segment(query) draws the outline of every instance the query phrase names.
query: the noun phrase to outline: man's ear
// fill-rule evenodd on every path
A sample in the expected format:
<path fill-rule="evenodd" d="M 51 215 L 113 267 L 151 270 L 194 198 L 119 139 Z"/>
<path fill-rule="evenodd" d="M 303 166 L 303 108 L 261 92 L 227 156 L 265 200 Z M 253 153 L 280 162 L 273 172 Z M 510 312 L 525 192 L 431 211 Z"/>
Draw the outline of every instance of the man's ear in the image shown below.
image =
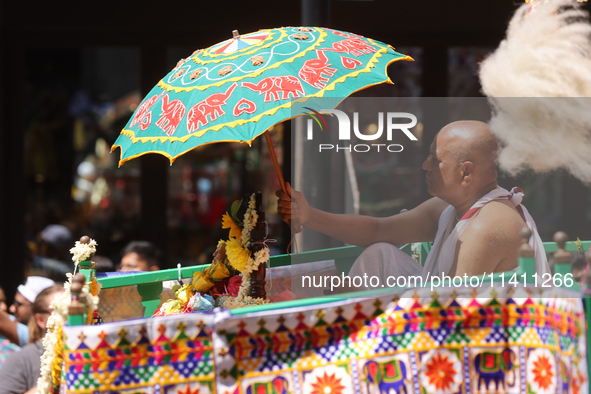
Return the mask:
<path fill-rule="evenodd" d="M 471 161 L 467 161 L 462 164 L 460 169 L 462 176 L 462 180 L 461 184 L 464 186 L 468 186 L 473 180 L 474 172 L 474 165 Z"/>

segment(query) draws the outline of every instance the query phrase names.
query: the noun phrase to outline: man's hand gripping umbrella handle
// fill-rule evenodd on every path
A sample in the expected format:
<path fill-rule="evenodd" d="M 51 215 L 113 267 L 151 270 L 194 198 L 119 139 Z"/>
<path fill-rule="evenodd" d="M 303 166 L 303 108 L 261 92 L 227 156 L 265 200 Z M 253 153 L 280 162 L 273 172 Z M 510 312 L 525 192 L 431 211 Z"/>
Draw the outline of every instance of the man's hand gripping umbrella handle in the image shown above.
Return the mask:
<path fill-rule="evenodd" d="M 299 221 L 299 212 L 297 204 L 297 200 L 294 200 L 293 193 L 294 192 L 288 182 L 285 190 L 279 190 L 275 193 L 278 198 L 278 203 L 277 208 L 280 219 L 287 223 L 292 229 L 294 233 L 298 233 L 302 231 L 302 227 Z M 297 190 L 295 193 L 298 194 Z"/>

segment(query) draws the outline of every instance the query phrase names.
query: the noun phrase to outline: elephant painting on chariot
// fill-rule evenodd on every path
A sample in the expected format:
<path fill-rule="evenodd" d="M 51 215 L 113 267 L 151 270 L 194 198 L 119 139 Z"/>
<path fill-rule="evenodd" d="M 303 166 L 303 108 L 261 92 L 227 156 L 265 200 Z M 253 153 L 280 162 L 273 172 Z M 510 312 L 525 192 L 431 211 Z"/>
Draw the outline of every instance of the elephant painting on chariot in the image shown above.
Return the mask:
<path fill-rule="evenodd" d="M 399 359 L 393 359 L 379 362 L 374 360 L 365 362 L 362 367 L 362 379 L 366 384 L 367 392 L 370 393 L 388 394 L 392 392 L 408 394 L 413 392 L 408 390 L 407 383 L 411 382 L 409 371 L 405 362 Z"/>
<path fill-rule="evenodd" d="M 272 379 L 265 381 L 260 381 L 249 383 L 246 387 L 245 394 L 290 394 L 294 392 L 290 389 L 288 380 L 282 376 L 277 376 Z"/>
<path fill-rule="evenodd" d="M 491 381 L 494 385 L 495 392 L 504 391 L 508 387 L 515 387 L 516 375 L 515 370 L 518 369 L 516 353 L 511 349 L 505 348 L 503 349 L 488 349 L 477 354 L 474 358 L 473 364 L 476 377 L 476 387 L 478 391 L 488 392 L 491 388 Z"/>

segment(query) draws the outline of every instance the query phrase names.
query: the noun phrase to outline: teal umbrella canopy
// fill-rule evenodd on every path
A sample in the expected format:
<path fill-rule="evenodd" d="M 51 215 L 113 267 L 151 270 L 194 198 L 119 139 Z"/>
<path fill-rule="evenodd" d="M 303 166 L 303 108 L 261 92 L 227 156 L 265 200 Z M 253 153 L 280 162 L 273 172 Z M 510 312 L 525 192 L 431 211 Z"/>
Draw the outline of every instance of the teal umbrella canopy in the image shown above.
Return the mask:
<path fill-rule="evenodd" d="M 196 52 L 181 61 L 155 86 L 138 107 L 111 149 L 120 148 L 120 165 L 126 161 L 148 153 L 158 153 L 168 157 L 171 163 L 179 156 L 201 145 L 228 141 L 249 143 L 272 126 L 292 117 L 292 100 L 307 97 L 325 97 L 344 98 L 356 91 L 381 83 L 392 83 L 386 72 L 387 66 L 394 61 L 413 59 L 395 51 L 387 44 L 357 35 L 326 28 L 310 27 L 286 27 L 239 35 L 235 32 L 236 37 Z"/>

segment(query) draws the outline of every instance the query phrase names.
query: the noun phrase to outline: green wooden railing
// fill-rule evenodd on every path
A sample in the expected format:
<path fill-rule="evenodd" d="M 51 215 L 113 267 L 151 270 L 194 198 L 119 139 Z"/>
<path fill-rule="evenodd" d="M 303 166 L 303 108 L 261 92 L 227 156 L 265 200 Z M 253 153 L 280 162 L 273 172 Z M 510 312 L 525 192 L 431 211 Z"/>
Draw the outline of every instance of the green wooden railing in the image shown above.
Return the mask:
<path fill-rule="evenodd" d="M 148 317 L 152 315 L 160 302 L 160 296 L 163 281 L 175 280 L 179 279 L 179 269 L 168 269 L 166 270 L 137 273 L 112 277 L 106 277 L 98 279 L 104 289 L 131 286 L 138 286 L 138 291 L 142 297 L 142 304 L 146 307 L 144 316 Z M 364 248 L 355 246 L 346 246 L 337 248 L 298 253 L 298 255 L 279 255 L 270 257 L 270 267 L 276 267 L 315 262 L 325 260 L 335 260 L 335 266 L 342 272 L 347 273 L 357 257 L 361 254 Z M 286 302 L 275 306 L 284 307 L 316 304 L 322 302 L 333 301 L 360 296 L 360 291 L 349 294 L 344 294 L 340 297 L 295 300 Z M 533 282 L 533 274 L 535 270 L 533 263 L 533 259 L 521 258 L 517 278 L 522 282 L 524 272 L 529 283 Z M 204 270 L 208 265 L 201 265 L 181 268 L 180 275 L 182 279 L 191 278 L 195 272 Z M 483 279 L 507 283 L 514 276 L 516 272 L 497 273 L 492 276 L 488 275 Z M 423 265 L 430 248 L 430 243 L 423 242 L 418 251 L 420 264 Z M 231 311 L 232 313 L 239 314 L 272 308 L 267 305 Z M 556 242 L 547 242 L 543 244 L 547 253 L 555 253 L 558 249 Z M 577 251 L 577 245 L 572 242 L 567 242 L 565 249 L 572 252 Z M 378 294 L 393 289 L 388 287 L 387 289 L 370 290 L 366 295 Z M 591 245 L 591 241 L 582 241 L 583 250 L 588 250 Z M 410 255 L 410 244 L 400 248 Z M 563 275 L 570 272 L 570 267 L 564 267 Z M 579 286 L 575 285 L 571 288 L 579 291 Z M 426 283 L 425 286 L 430 286 L 431 283 Z"/>

